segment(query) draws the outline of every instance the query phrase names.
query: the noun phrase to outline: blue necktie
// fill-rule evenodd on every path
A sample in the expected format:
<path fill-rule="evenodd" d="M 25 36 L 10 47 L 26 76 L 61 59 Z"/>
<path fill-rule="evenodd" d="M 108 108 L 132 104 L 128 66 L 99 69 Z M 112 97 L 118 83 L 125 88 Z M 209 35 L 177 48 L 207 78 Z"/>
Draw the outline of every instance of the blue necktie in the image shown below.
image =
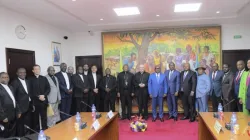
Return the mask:
<path fill-rule="evenodd" d="M 157 81 L 159 84 L 160 77 L 158 73 L 157 76 Z"/>

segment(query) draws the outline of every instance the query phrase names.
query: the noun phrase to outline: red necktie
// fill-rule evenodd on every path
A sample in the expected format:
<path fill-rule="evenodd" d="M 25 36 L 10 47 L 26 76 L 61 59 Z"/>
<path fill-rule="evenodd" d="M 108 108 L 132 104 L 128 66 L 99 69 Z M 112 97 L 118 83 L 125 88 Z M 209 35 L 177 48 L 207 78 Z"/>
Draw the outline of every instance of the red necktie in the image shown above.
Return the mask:
<path fill-rule="evenodd" d="M 236 78 L 236 81 L 237 83 L 240 78 L 241 72 L 240 70 Z"/>

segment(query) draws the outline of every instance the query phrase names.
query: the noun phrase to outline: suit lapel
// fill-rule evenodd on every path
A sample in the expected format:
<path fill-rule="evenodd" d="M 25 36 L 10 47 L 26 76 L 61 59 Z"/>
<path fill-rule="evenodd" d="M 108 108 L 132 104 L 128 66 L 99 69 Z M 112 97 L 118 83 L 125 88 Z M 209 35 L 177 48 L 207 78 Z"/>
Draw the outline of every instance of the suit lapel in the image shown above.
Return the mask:
<path fill-rule="evenodd" d="M 24 92 L 28 94 L 24 88 L 20 80 L 18 78 L 18 81 L 23 91 Z M 25 79 L 26 86 L 27 86 L 27 83 Z M 28 87 L 25 87 L 27 88 L 28 91 Z"/>
<path fill-rule="evenodd" d="M 2 89 L 5 93 L 5 96 L 6 94 L 11 101 L 12 101 L 12 99 L 9 94 L 1 84 L 0 85 L 1 91 Z M 8 86 L 10 89 L 12 93 L 13 94 L 13 90 Z M 15 95 L 13 95 L 13 96 L 14 96 Z"/>

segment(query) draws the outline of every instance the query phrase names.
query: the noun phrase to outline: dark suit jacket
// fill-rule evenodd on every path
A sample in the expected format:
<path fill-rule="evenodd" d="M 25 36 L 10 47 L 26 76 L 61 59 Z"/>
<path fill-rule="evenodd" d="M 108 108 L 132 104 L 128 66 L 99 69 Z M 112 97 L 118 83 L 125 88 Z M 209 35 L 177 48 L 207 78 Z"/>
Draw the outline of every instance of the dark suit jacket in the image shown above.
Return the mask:
<path fill-rule="evenodd" d="M 88 76 L 89 81 L 90 85 L 90 93 L 93 93 L 94 88 L 95 90 L 95 86 L 94 79 L 92 73 L 89 73 Z M 96 84 L 96 88 L 100 89 L 99 88 L 99 85 L 101 80 L 101 76 L 97 74 L 96 75 L 97 80 Z"/>
<path fill-rule="evenodd" d="M 226 74 L 224 74 L 224 77 L 222 81 L 222 93 L 223 99 L 229 101 L 233 99 L 234 97 L 234 89 L 233 91 L 234 87 L 233 89 L 234 85 L 234 75 L 231 71 Z"/>
<path fill-rule="evenodd" d="M 123 71 L 124 72 L 120 72 L 117 77 L 117 85 L 118 91 L 122 96 L 125 86 L 125 79 L 124 81 L 125 72 Z M 128 84 L 127 89 L 129 92 L 130 93 L 134 93 L 134 75 L 132 73 L 128 72 L 126 72 L 127 74 L 126 73 L 128 80 L 127 78 Z"/>
<path fill-rule="evenodd" d="M 192 92 L 191 91 L 195 92 L 196 91 L 197 79 L 197 75 L 194 71 L 190 70 L 189 70 L 187 75 L 186 76 L 184 81 L 183 82 L 184 75 L 184 71 L 181 72 L 180 77 L 180 92 L 182 87 L 183 89 L 184 94 L 188 95 Z"/>
<path fill-rule="evenodd" d="M 54 75 L 57 77 L 59 83 L 60 93 L 61 94 L 61 98 L 66 98 L 71 96 L 72 95 L 67 93 L 68 91 L 67 87 L 66 82 L 62 73 L 63 72 L 59 72 Z M 70 74 L 67 73 L 68 75 L 70 87 L 71 90 L 72 88 L 72 82 Z"/>
<path fill-rule="evenodd" d="M 40 95 L 44 95 L 45 97 L 45 101 L 43 102 L 47 104 L 48 103 L 48 99 L 47 96 L 50 92 L 50 85 L 46 77 L 40 75 L 38 79 L 39 79 L 39 88 L 36 87 L 36 82 L 37 78 L 34 76 L 30 78 L 31 92 L 31 96 L 34 104 L 40 103 L 43 101 L 40 101 L 38 96 Z"/>
<path fill-rule="evenodd" d="M 102 78 L 99 86 L 101 90 L 103 96 L 106 97 L 110 97 L 114 99 L 115 97 L 116 99 L 117 93 L 117 89 L 116 91 L 117 84 L 116 86 L 117 82 L 116 84 L 116 78 L 114 76 L 110 75 L 109 78 L 106 76 L 105 76 Z M 110 91 L 108 94 L 105 90 L 106 88 L 106 84 L 107 84 L 107 88 L 111 89 L 110 90 Z"/>
<path fill-rule="evenodd" d="M 12 100 L 8 93 L 2 85 L 0 83 L 0 122 L 1 122 L 6 118 L 8 118 L 9 121 L 11 121 L 15 119 L 17 114 L 21 113 L 19 109 L 18 103 L 16 101 L 16 108 L 14 108 L 14 105 Z M 10 85 L 9 87 L 13 94 L 13 89 Z M 13 95 L 14 97 L 14 94 Z"/>
<path fill-rule="evenodd" d="M 224 73 L 223 71 L 219 70 L 218 70 L 215 78 L 213 80 L 212 78 L 213 72 L 211 72 L 209 76 L 210 76 L 211 84 L 211 90 L 210 95 L 212 95 L 213 90 L 215 94 L 218 98 L 219 97 L 223 94 L 220 93 L 222 92 L 221 89 L 222 85 L 220 84 L 222 84 L 222 80 Z"/>
<path fill-rule="evenodd" d="M 144 72 L 142 75 L 140 72 L 137 72 L 134 77 L 134 81 L 135 93 L 136 94 L 138 95 L 139 89 L 141 89 L 139 86 L 140 82 L 141 83 L 145 84 L 145 88 L 144 86 L 145 92 L 148 92 L 148 82 L 150 74 L 148 72 Z"/>
<path fill-rule="evenodd" d="M 22 114 L 23 113 L 24 113 L 28 111 L 29 107 L 29 102 L 30 104 L 29 97 L 31 100 L 31 91 L 30 82 L 29 80 L 25 80 L 27 86 L 28 94 L 25 90 L 21 82 L 17 77 L 11 84 L 13 88 L 13 90 L 17 103 L 20 105 L 19 108 Z"/>
<path fill-rule="evenodd" d="M 76 97 L 86 97 L 88 96 L 88 92 L 86 93 L 84 93 L 85 88 L 86 89 L 90 89 L 90 85 L 88 79 L 89 78 L 85 75 L 83 75 L 84 83 L 79 74 L 74 74 L 72 77 L 73 89 L 73 96 Z"/>

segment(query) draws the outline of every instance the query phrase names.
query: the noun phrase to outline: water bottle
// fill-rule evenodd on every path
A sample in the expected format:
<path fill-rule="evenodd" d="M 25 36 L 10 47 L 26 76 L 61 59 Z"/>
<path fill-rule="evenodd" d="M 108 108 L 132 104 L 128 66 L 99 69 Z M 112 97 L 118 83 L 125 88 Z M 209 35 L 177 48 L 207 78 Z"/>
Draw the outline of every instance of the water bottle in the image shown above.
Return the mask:
<path fill-rule="evenodd" d="M 94 104 L 93 103 L 91 110 L 92 108 L 92 116 L 94 122 L 96 119 L 96 108 Z"/>
<path fill-rule="evenodd" d="M 76 117 L 75 127 L 75 131 L 79 131 L 80 130 L 81 122 L 81 117 L 79 112 L 77 112 Z"/>
<path fill-rule="evenodd" d="M 46 140 L 46 137 L 43 131 L 44 130 L 40 130 L 40 132 L 38 136 L 38 140 Z"/>
<path fill-rule="evenodd" d="M 235 112 L 233 112 L 231 118 L 231 123 L 230 121 L 231 126 L 231 130 L 232 134 L 235 134 L 234 128 L 237 123 L 237 117 Z"/>
<path fill-rule="evenodd" d="M 223 108 L 221 103 L 219 103 L 218 107 L 218 111 L 219 119 L 222 120 L 223 118 Z"/>

